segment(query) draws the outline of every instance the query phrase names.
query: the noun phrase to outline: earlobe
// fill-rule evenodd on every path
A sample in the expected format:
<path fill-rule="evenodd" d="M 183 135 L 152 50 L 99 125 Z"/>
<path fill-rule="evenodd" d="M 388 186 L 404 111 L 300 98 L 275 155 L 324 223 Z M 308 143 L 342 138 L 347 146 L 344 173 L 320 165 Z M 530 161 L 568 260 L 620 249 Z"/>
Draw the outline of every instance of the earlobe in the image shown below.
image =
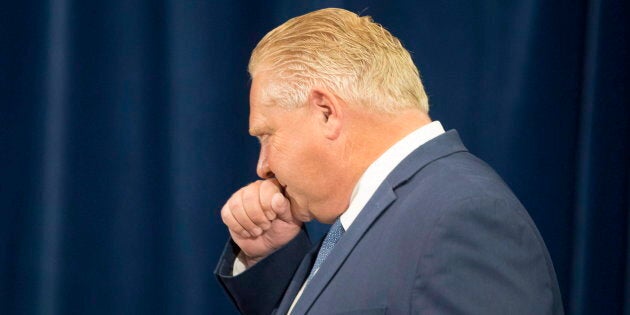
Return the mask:
<path fill-rule="evenodd" d="M 321 126 L 325 136 L 330 140 L 335 140 L 340 135 L 343 119 L 343 109 L 341 100 L 329 91 L 324 89 L 316 88 L 311 90 L 309 97 L 309 105 L 314 114 L 318 116 L 321 122 Z"/>

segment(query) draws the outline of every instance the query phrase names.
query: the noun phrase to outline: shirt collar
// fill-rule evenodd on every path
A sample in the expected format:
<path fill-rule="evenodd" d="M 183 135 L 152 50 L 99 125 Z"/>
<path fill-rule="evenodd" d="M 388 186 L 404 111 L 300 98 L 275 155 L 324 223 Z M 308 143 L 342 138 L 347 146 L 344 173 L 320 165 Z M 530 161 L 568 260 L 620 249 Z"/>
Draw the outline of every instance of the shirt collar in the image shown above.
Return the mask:
<path fill-rule="evenodd" d="M 348 209 L 341 215 L 340 220 L 345 230 L 347 230 L 356 218 L 380 185 L 394 168 L 413 151 L 425 143 L 445 132 L 442 125 L 439 121 L 434 121 L 412 132 L 397 142 L 386 151 L 368 167 L 354 187 Z"/>

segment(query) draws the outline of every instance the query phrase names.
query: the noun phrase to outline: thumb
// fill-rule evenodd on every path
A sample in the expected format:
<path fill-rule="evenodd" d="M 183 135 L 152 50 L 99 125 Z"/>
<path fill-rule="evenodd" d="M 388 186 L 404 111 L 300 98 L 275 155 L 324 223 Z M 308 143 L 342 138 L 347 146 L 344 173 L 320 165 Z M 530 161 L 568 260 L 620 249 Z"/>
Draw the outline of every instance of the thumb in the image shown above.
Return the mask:
<path fill-rule="evenodd" d="M 293 220 L 289 200 L 285 196 L 278 192 L 273 195 L 271 202 L 271 206 L 272 210 L 276 213 L 281 220 L 286 222 L 290 222 Z"/>

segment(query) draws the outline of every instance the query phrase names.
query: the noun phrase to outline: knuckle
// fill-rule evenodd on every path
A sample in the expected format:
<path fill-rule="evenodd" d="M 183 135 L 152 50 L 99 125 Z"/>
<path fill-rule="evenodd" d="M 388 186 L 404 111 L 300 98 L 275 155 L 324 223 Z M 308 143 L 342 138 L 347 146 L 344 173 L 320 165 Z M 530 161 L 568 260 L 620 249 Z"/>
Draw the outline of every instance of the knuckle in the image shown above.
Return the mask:
<path fill-rule="evenodd" d="M 279 191 L 278 186 L 271 180 L 266 180 L 261 183 L 261 189 L 265 188 L 263 189 L 266 191 L 272 191 L 274 192 Z"/>
<path fill-rule="evenodd" d="M 250 185 L 243 191 L 241 198 L 244 204 L 250 205 L 253 203 L 257 202 L 257 194 L 255 188 Z"/>
<path fill-rule="evenodd" d="M 277 187 L 272 183 L 268 181 L 266 181 L 261 188 L 260 195 L 260 201 L 265 207 L 269 208 L 271 205 L 271 200 L 274 194 L 279 191 Z"/>
<path fill-rule="evenodd" d="M 251 194 L 243 194 L 242 199 L 242 203 L 245 205 L 251 205 L 256 202 L 255 201 L 254 196 Z"/>
<path fill-rule="evenodd" d="M 241 196 L 241 192 L 239 189 L 239 191 L 232 195 L 232 197 L 228 200 L 227 204 L 229 209 L 232 210 L 236 208 L 241 206 L 241 199 L 240 194 Z"/>
<path fill-rule="evenodd" d="M 261 190 L 264 190 L 269 189 L 270 185 L 274 185 L 269 181 L 271 180 L 261 180 L 260 183 Z"/>
<path fill-rule="evenodd" d="M 250 214 L 250 217 L 253 222 L 258 225 L 259 224 L 266 223 L 267 221 L 266 217 L 263 212 L 264 211 L 257 211 Z"/>
<path fill-rule="evenodd" d="M 226 212 L 230 211 L 226 209 L 228 208 L 224 206 L 221 211 L 220 214 L 221 218 L 223 222 L 223 223 L 227 224 L 228 218 L 228 213 Z"/>
<path fill-rule="evenodd" d="M 231 228 L 231 226 L 235 224 L 236 221 L 235 220 L 233 215 L 231 211 L 224 207 L 224 208 L 221 212 L 221 217 L 224 224 Z"/>

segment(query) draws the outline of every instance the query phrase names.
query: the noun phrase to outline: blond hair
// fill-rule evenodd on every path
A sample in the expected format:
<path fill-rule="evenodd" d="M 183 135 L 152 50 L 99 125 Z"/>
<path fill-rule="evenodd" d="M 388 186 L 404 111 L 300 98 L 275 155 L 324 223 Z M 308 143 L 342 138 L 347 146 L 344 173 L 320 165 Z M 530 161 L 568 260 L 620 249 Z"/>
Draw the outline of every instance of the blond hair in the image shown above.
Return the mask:
<path fill-rule="evenodd" d="M 259 72 L 268 71 L 274 79 L 272 88 L 265 92 L 280 106 L 295 107 L 304 104 L 311 87 L 318 86 L 328 88 L 345 101 L 360 104 L 369 109 L 385 112 L 395 112 L 402 109 L 416 108 L 428 113 L 428 100 L 418 71 L 408 51 L 404 48 L 399 40 L 369 16 L 361 17 L 349 11 L 335 8 L 329 8 L 312 12 L 289 20 L 268 33 L 258 44 L 252 53 L 248 69 L 252 78 Z"/>

